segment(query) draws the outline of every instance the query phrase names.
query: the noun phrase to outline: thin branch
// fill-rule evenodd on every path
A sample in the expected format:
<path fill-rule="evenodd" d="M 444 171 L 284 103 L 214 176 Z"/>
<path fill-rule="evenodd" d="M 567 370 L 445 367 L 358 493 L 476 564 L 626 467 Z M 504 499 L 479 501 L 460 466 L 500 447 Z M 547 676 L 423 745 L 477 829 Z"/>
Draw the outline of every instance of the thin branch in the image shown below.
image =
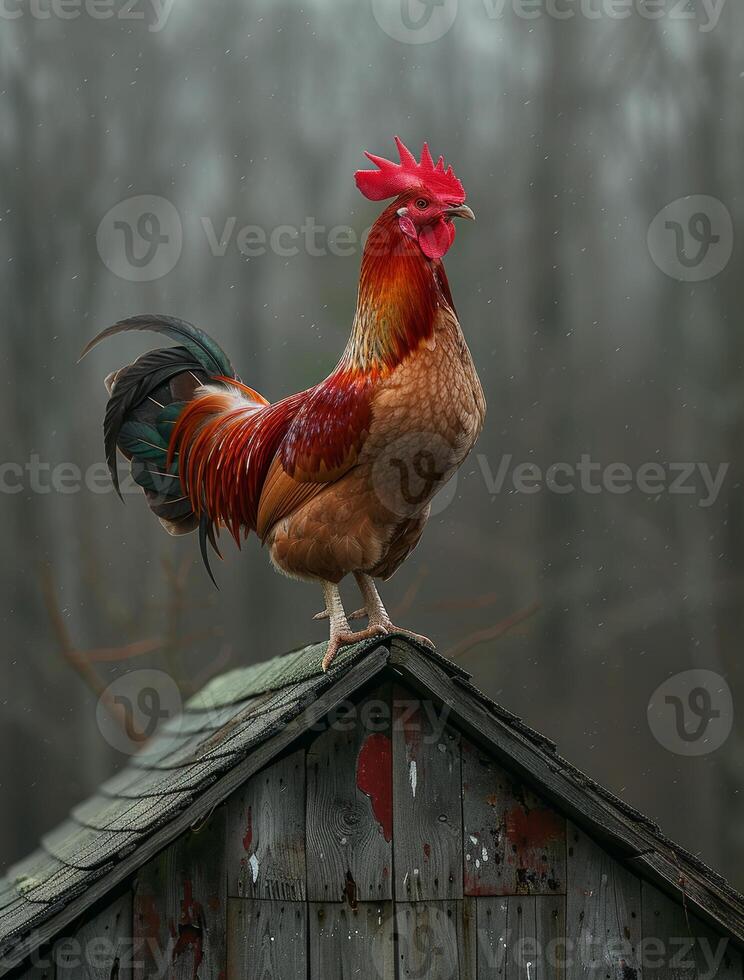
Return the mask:
<path fill-rule="evenodd" d="M 437 600 L 427 604 L 426 607 L 432 610 L 447 611 L 456 611 L 464 609 L 478 609 L 485 608 L 496 603 L 503 598 L 503 594 L 494 592 L 477 596 L 458 598 L 448 598 Z"/>
<path fill-rule="evenodd" d="M 42 588 L 47 611 L 63 657 L 101 701 L 122 730 L 127 731 L 127 719 L 122 705 L 116 703 L 107 692 L 107 686 L 102 680 L 93 666 L 82 652 L 75 649 L 62 612 L 57 603 L 52 572 L 48 565 L 42 569 Z"/>
<path fill-rule="evenodd" d="M 161 649 L 163 645 L 163 640 L 157 636 L 118 647 L 98 648 L 85 652 L 84 656 L 90 663 L 103 662 L 114 662 L 136 658 Z"/>
<path fill-rule="evenodd" d="M 448 658 L 454 660 L 462 656 L 478 645 L 504 636 L 518 625 L 531 618 L 540 608 L 540 603 L 534 602 L 529 606 L 515 613 L 494 625 L 474 632 L 464 638 L 444 654 Z"/>
<path fill-rule="evenodd" d="M 400 602 L 394 607 L 392 611 L 394 618 L 399 618 L 407 613 L 411 608 L 429 570 L 427 565 L 422 564 L 419 568 L 416 576 L 404 594 Z"/>

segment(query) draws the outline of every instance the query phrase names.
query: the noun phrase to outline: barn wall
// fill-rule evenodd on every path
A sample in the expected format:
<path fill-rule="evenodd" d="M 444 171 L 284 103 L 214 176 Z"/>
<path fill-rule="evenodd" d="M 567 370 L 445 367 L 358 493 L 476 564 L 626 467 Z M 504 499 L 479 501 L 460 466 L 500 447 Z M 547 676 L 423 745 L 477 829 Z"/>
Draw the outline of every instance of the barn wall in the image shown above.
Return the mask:
<path fill-rule="evenodd" d="M 740 953 L 677 904 L 619 864 L 596 843 L 447 722 L 447 711 L 388 681 L 336 713 L 234 793 L 229 800 L 139 871 L 132 886 L 60 944 L 72 938 L 88 947 L 93 937 L 109 939 L 94 963 L 37 965 L 23 975 L 23 980 L 305 980 L 487 980 L 743 980 Z"/>

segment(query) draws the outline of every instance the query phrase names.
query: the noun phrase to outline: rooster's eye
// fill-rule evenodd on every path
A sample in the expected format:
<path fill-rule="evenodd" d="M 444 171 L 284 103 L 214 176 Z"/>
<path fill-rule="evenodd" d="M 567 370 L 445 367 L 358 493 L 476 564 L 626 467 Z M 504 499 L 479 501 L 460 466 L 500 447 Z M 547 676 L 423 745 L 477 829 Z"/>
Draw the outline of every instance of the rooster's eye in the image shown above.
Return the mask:
<path fill-rule="evenodd" d="M 426 209 L 428 205 L 428 200 L 421 198 L 416 201 L 416 207 L 422 210 Z"/>

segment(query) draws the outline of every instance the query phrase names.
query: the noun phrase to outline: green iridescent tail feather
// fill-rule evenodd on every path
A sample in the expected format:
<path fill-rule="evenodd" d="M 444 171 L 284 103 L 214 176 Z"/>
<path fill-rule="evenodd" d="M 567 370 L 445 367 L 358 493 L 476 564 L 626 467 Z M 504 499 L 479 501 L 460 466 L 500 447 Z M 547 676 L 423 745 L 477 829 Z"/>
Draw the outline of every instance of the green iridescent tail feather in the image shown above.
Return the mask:
<path fill-rule="evenodd" d="M 104 442 L 106 457 L 114 486 L 121 497 L 117 464 L 117 449 L 130 461 L 132 477 L 143 490 L 149 505 L 169 533 L 182 534 L 196 529 L 200 524 L 180 483 L 178 453 L 168 467 L 168 451 L 171 432 L 180 413 L 199 387 L 219 377 L 236 377 L 233 367 L 223 351 L 205 332 L 182 320 L 164 315 L 141 315 L 126 319 L 104 330 L 85 347 L 81 359 L 102 340 L 122 332 L 148 330 L 163 334 L 179 342 L 178 346 L 146 352 L 132 363 L 107 377 L 106 384 L 110 396 L 104 419 Z M 211 573 L 206 555 L 207 539 L 217 551 L 212 525 L 209 521 L 200 531 L 200 543 L 207 570 Z"/>

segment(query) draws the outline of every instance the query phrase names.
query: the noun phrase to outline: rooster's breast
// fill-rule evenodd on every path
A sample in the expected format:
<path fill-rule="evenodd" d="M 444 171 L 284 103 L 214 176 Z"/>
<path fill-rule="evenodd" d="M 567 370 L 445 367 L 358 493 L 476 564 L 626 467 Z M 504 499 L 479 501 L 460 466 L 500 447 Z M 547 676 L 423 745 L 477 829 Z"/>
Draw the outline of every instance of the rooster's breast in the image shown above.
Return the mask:
<path fill-rule="evenodd" d="M 301 578 L 322 578 L 336 582 L 352 571 L 364 571 L 383 578 L 391 576 L 419 541 L 428 517 L 431 499 L 452 476 L 472 448 L 483 425 L 486 402 L 469 352 L 456 320 L 442 317 L 431 341 L 414 352 L 383 381 L 373 396 L 371 425 L 357 464 L 344 477 L 329 485 L 274 528 L 268 541 L 273 561 L 284 573 Z"/>

